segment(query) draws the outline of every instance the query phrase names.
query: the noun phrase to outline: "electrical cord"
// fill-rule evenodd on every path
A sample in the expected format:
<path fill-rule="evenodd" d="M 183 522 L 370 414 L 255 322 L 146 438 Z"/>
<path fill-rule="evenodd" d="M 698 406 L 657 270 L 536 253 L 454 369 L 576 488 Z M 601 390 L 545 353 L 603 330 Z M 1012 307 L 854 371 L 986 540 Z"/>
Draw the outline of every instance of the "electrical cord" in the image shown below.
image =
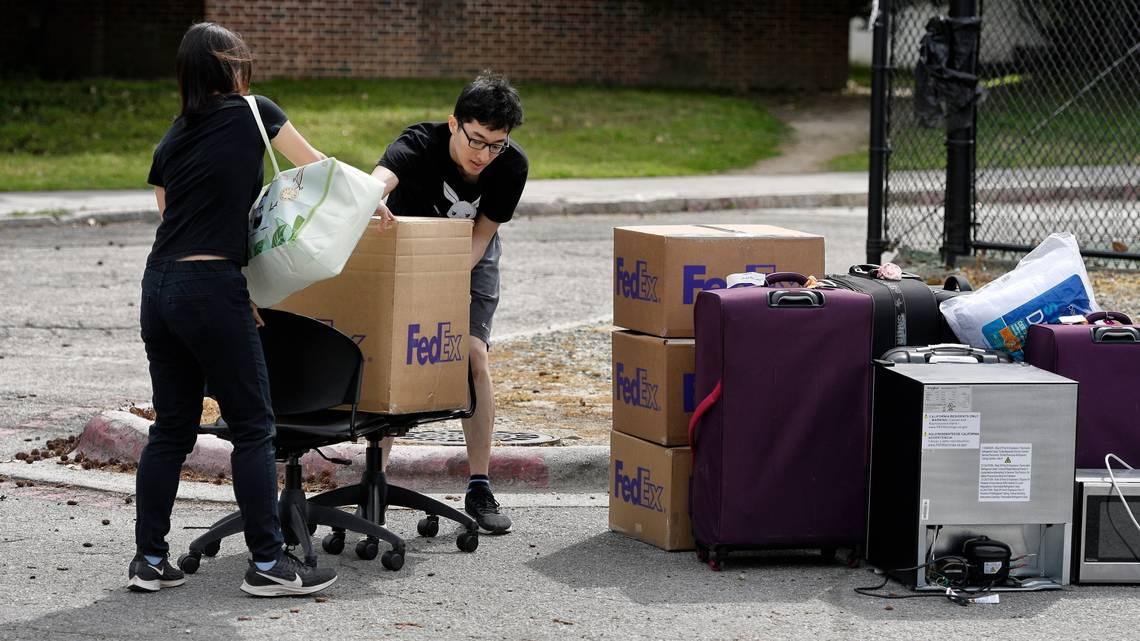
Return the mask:
<path fill-rule="evenodd" d="M 891 599 L 926 598 L 941 597 L 961 606 L 968 606 L 974 598 L 991 590 L 995 585 L 991 582 L 976 590 L 968 590 L 962 585 L 955 586 L 948 578 L 946 584 L 938 584 L 946 591 L 939 593 L 913 593 L 909 594 L 883 593 L 878 593 L 888 582 L 890 577 L 887 572 L 883 572 L 883 581 L 877 585 L 856 587 L 854 591 L 860 595 L 878 598 Z M 906 568 L 899 568 L 891 571 L 898 572 L 915 571 L 948 561 L 958 564 L 968 568 L 970 563 L 962 557 L 952 556 L 946 556 L 932 560 L 920 565 Z M 945 578 L 941 573 L 935 572 L 941 576 Z"/>
<path fill-rule="evenodd" d="M 1116 492 L 1120 498 L 1123 506 L 1134 525 L 1140 530 L 1140 525 L 1132 511 L 1124 494 L 1118 485 L 1111 466 L 1110 459 L 1114 459 L 1120 464 L 1129 470 L 1135 469 L 1111 452 L 1105 455 L 1105 467 L 1111 481 L 1111 486 Z"/>

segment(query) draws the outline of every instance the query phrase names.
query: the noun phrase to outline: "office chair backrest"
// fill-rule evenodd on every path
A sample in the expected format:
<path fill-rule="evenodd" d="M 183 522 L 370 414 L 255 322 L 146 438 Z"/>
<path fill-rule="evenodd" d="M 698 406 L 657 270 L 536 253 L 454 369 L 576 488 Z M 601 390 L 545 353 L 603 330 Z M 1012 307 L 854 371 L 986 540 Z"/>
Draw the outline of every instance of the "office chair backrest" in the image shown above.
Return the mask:
<path fill-rule="evenodd" d="M 269 378 L 273 409 L 276 414 L 285 415 L 317 411 L 343 404 L 355 405 L 358 399 L 364 357 L 353 340 L 327 324 L 311 318 L 279 310 L 259 309 L 260 314 L 265 323 L 260 332 Z"/>

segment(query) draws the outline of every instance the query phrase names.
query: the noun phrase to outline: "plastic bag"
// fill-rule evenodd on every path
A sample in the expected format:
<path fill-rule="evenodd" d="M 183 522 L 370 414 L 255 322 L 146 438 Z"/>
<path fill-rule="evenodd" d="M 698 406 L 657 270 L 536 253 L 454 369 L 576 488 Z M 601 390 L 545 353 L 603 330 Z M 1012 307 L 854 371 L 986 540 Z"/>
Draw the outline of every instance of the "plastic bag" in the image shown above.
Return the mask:
<path fill-rule="evenodd" d="M 244 270 L 251 299 L 260 307 L 273 306 L 291 294 L 321 280 L 336 276 L 341 272 L 383 196 L 384 184 L 371 176 L 332 157 L 281 172 L 252 96 L 247 98 L 275 170 L 274 178 L 262 190 L 249 213 L 248 264 Z"/>
<path fill-rule="evenodd" d="M 1051 235 L 1018 263 L 1015 269 L 979 289 L 971 295 L 952 298 L 942 302 L 940 308 L 958 339 L 975 347 L 1005 351 L 1018 360 L 1023 360 L 1023 348 L 1029 326 L 1033 324 L 1058 322 L 1061 316 L 1085 315 L 1099 310 L 1076 240 L 1071 233 L 1057 233 Z"/>

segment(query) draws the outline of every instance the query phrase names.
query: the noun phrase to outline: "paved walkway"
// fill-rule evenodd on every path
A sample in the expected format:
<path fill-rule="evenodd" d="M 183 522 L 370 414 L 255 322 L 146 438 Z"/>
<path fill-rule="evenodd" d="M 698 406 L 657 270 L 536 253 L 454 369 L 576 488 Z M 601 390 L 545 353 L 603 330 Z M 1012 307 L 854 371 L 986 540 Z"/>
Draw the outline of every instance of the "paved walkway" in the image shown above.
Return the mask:
<path fill-rule="evenodd" d="M 803 208 L 833 206 L 863 206 L 866 202 L 868 179 L 864 172 L 768 175 L 729 175 L 608 179 L 529 180 L 517 211 L 521 215 L 609 213 L 640 213 L 771 208 Z M 45 224 L 93 219 L 103 222 L 151 218 L 158 213 L 151 190 L 92 190 L 87 191 L 29 192 L 0 192 L 0 226 Z"/>

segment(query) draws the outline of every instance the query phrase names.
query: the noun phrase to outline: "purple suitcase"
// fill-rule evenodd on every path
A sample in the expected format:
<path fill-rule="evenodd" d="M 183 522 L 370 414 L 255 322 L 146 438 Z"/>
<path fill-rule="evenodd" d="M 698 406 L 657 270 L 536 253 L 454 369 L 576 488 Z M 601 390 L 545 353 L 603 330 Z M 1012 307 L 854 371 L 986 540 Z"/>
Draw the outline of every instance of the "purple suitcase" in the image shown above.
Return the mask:
<path fill-rule="evenodd" d="M 1033 325 L 1029 328 L 1025 353 L 1027 362 L 1078 382 L 1076 468 L 1105 468 L 1105 454 L 1113 453 L 1134 467 L 1140 467 L 1140 340 L 1140 327 L 1134 326 L 1126 316 L 1118 313 L 1099 312 L 1088 316 L 1089 321 L 1106 320 L 1126 323 L 1107 325 Z"/>
<path fill-rule="evenodd" d="M 696 369 L 695 398 L 702 399 L 689 426 L 694 460 L 690 491 L 690 514 L 699 557 L 717 570 L 727 554 L 734 549 L 785 548 L 819 548 L 832 555 L 836 547 L 861 544 L 865 537 L 866 485 L 871 383 L 872 299 L 864 294 L 847 290 L 760 287 L 702 291 L 695 304 Z"/>

